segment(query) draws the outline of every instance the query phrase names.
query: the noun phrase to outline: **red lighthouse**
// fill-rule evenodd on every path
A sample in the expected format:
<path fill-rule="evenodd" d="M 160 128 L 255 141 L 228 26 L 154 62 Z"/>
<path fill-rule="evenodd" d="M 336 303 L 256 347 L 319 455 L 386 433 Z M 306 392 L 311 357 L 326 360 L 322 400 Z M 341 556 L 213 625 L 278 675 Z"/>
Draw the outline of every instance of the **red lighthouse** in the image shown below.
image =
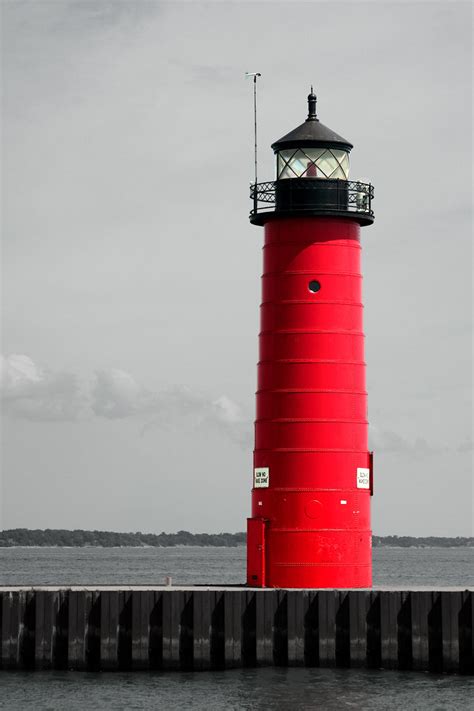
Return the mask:
<path fill-rule="evenodd" d="M 272 145 L 277 161 L 276 181 L 252 185 L 251 223 L 264 226 L 263 266 L 252 500 L 252 517 L 248 519 L 247 582 L 251 586 L 297 588 L 338 588 L 371 587 L 371 554 L 370 499 L 372 491 L 372 457 L 368 449 L 367 401 L 364 352 L 360 227 L 374 222 L 371 206 L 373 186 L 349 179 L 349 153 L 353 145 L 320 122 L 316 115 L 316 97 L 312 91 L 308 97 L 309 112 L 306 121 Z"/>

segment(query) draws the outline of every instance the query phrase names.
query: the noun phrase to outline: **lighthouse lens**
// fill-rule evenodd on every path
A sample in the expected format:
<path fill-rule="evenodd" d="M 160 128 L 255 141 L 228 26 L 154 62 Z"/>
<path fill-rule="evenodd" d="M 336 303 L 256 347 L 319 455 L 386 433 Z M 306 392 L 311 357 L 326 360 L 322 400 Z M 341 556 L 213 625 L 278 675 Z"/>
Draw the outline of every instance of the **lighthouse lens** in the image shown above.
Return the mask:
<path fill-rule="evenodd" d="M 311 280 L 309 283 L 308 287 L 311 292 L 315 293 L 319 291 L 321 287 L 320 282 L 316 280 Z"/>

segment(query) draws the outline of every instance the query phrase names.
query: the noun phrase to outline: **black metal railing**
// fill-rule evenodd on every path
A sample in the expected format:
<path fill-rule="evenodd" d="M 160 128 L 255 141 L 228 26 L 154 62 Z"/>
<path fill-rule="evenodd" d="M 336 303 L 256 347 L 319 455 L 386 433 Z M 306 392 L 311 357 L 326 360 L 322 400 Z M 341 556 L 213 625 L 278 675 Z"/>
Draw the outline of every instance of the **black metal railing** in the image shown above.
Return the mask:
<path fill-rule="evenodd" d="M 374 196 L 374 188 L 371 184 L 363 183 L 359 181 L 347 181 L 336 179 L 322 179 L 297 178 L 293 179 L 283 179 L 250 185 L 250 197 L 253 202 L 253 209 L 249 217 L 258 220 L 258 215 L 265 215 L 272 211 L 276 213 L 286 212 L 332 214 L 337 213 L 356 213 L 370 223 L 373 219 L 372 200 Z"/>

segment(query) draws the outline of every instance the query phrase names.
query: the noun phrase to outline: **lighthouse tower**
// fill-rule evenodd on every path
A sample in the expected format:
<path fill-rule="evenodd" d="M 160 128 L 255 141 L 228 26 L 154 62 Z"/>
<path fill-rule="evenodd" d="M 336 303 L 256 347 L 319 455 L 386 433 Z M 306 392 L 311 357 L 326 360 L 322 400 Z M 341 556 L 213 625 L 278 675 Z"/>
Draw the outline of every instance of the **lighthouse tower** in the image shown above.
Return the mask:
<path fill-rule="evenodd" d="M 372 491 L 372 456 L 368 449 L 367 401 L 364 352 L 360 227 L 373 223 L 373 186 L 349 179 L 349 154 L 353 145 L 320 122 L 316 114 L 316 97 L 311 88 L 306 121 L 272 145 L 276 158 L 276 181 L 252 185 L 253 207 L 249 221 L 264 228 L 263 266 L 252 500 L 252 517 L 248 519 L 247 582 L 250 586 L 296 588 L 343 588 L 372 586 L 370 502 Z"/>

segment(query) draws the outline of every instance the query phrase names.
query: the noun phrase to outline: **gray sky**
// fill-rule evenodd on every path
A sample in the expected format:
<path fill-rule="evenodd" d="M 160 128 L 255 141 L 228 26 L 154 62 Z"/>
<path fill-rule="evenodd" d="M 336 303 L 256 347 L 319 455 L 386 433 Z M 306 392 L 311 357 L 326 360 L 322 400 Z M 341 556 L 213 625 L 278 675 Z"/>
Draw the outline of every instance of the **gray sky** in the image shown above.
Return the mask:
<path fill-rule="evenodd" d="M 271 142 L 304 121 L 308 88 L 314 82 L 321 121 L 354 142 L 350 175 L 375 183 L 376 224 L 363 230 L 364 299 L 371 444 L 375 449 L 374 534 L 467 535 L 472 533 L 471 90 L 471 4 L 462 2 L 384 3 L 17 2 L 3 2 L 3 299 L 3 393 L 2 526 L 158 531 L 243 531 L 250 507 L 262 230 L 248 224 L 248 184 L 253 172 L 252 89 L 243 72 L 262 71 L 259 99 L 260 178 L 274 178 Z"/>

